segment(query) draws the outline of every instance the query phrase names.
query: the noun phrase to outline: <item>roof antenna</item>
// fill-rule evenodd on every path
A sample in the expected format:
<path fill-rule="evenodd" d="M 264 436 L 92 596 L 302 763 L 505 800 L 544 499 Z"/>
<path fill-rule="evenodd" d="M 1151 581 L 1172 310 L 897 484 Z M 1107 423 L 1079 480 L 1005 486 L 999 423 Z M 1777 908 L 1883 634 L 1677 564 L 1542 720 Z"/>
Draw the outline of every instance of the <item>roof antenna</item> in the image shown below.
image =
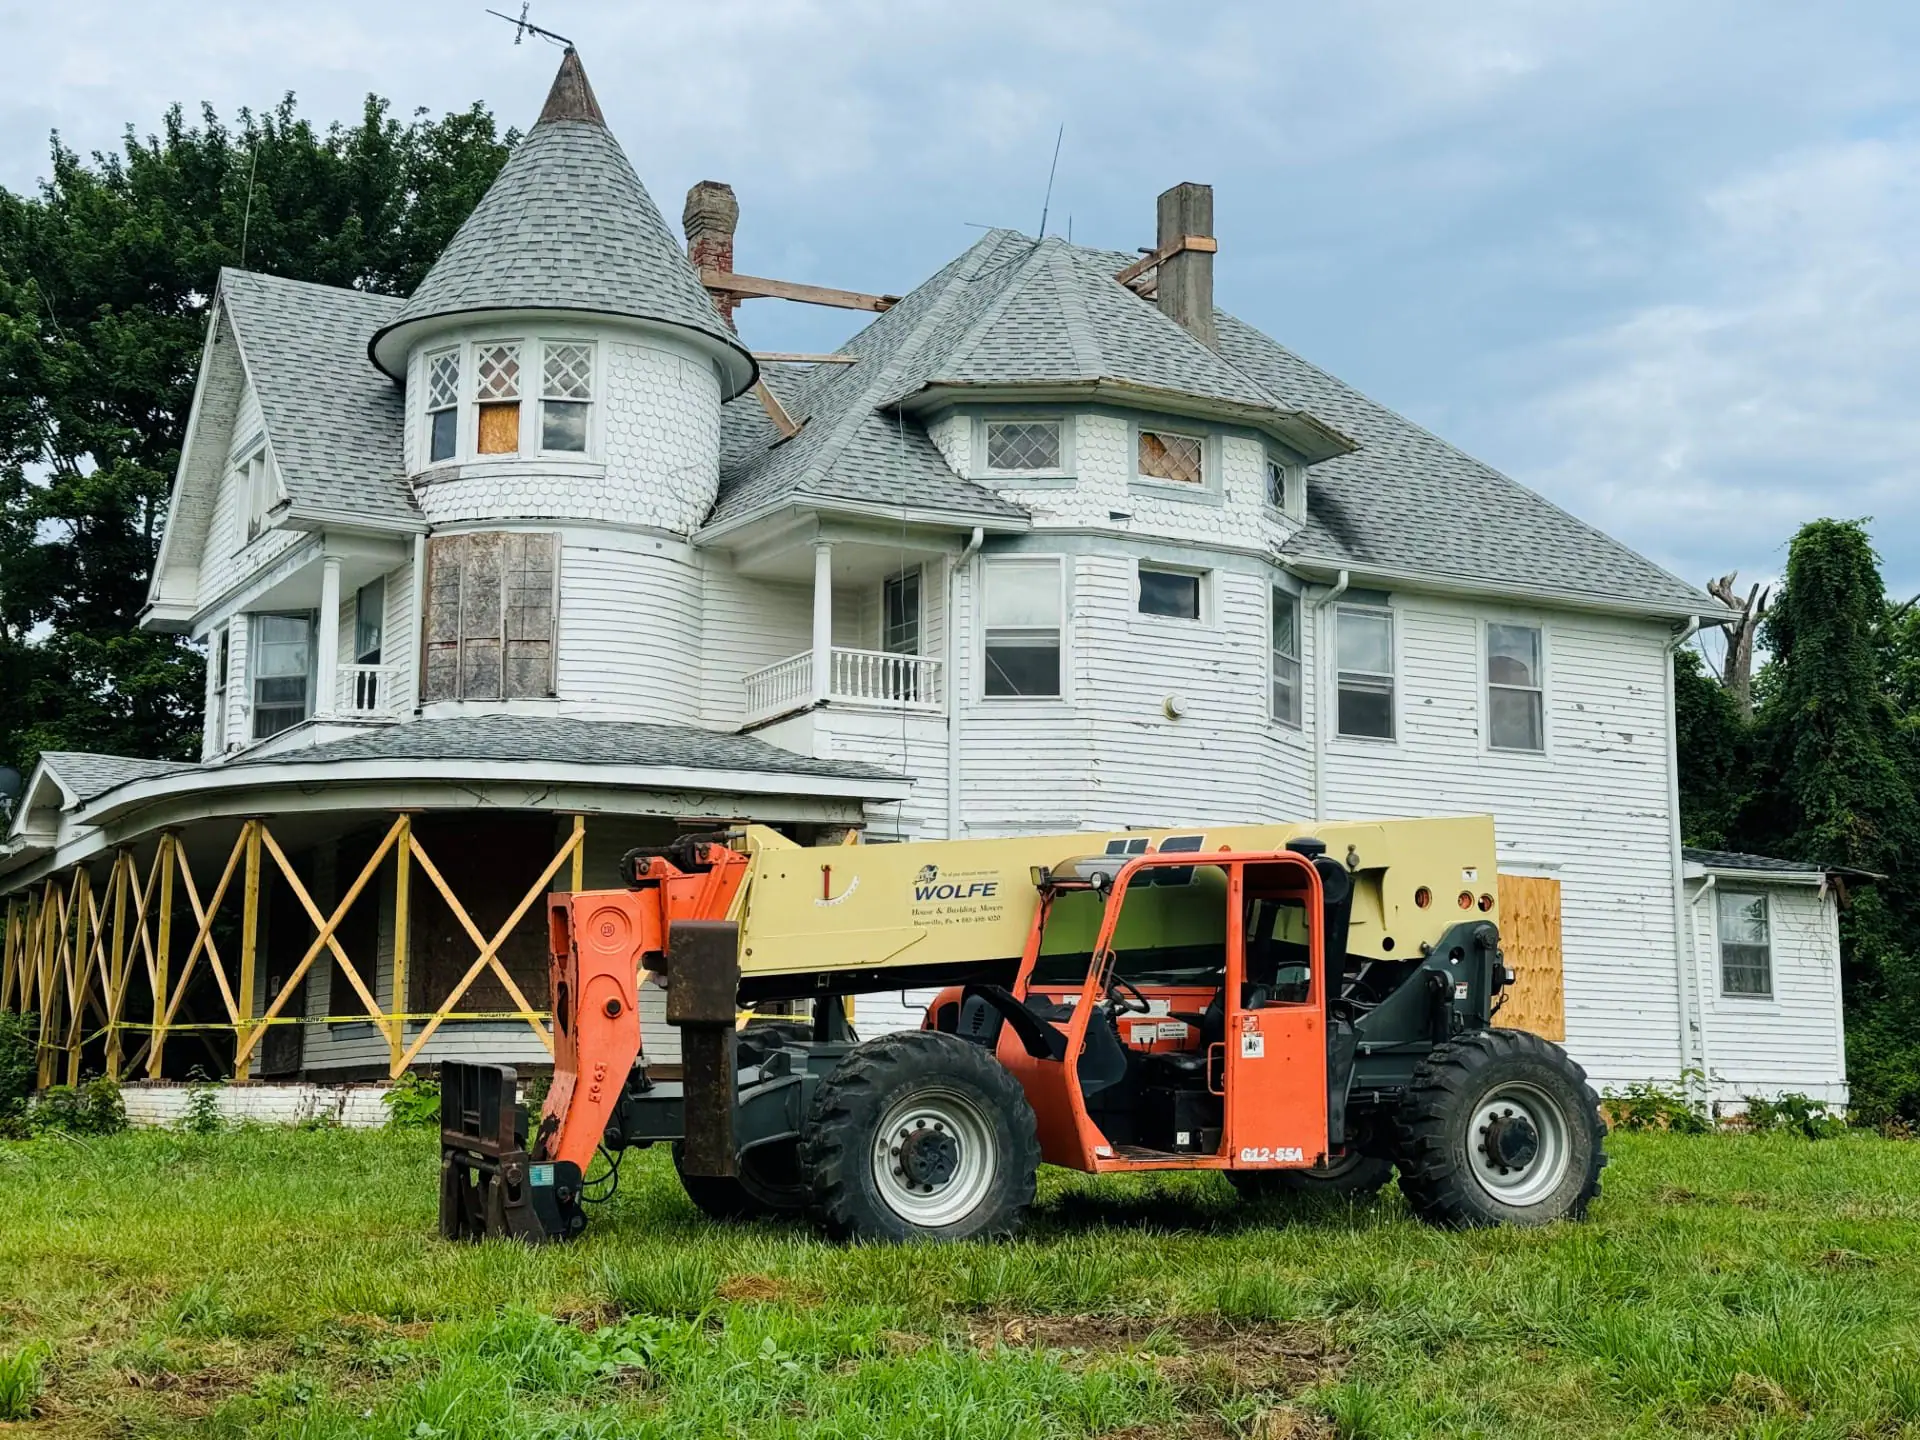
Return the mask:
<path fill-rule="evenodd" d="M 255 180 L 257 169 L 259 138 L 256 134 L 253 144 L 243 218 L 243 225 L 239 253 L 238 269 L 245 271 L 251 211 L 254 196 Z"/>
<path fill-rule="evenodd" d="M 535 25 L 528 18 L 531 0 L 523 0 L 519 18 L 488 8 L 485 12 L 507 21 L 515 27 L 514 42 L 516 46 L 521 44 L 526 34 L 531 34 L 570 50 L 575 48 L 571 40 L 554 32 Z"/>
<path fill-rule="evenodd" d="M 1051 197 L 1064 130 L 1064 121 L 1060 126 L 1056 138 L 1056 143 L 1050 167 L 1038 237 L 1044 240 Z"/>

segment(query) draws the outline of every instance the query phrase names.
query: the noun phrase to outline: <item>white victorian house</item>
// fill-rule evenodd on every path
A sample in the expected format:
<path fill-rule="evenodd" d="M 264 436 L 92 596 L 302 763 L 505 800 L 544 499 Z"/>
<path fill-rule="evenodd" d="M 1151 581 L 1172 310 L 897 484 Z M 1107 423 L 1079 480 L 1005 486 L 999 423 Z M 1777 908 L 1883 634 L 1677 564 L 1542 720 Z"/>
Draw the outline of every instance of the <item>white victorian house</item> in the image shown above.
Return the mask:
<path fill-rule="evenodd" d="M 1597 530 L 1344 385 L 1214 304 L 1211 191 L 1183 184 L 1161 196 L 1154 251 L 1137 255 L 993 230 L 903 298 L 847 295 L 734 274 L 732 192 L 709 182 L 689 195 L 683 250 L 626 159 L 570 51 L 539 120 L 416 293 L 405 301 L 229 269 L 214 298 L 194 407 L 145 624 L 192 636 L 210 656 L 200 764 L 49 754 L 31 781 L 0 864 L 23 954 L 94 901 L 100 995 L 70 989 L 53 1041 L 158 1075 L 229 1063 L 251 1034 L 250 1073 L 361 1074 L 451 1054 L 542 1060 L 540 910 L 513 911 L 544 883 L 609 884 L 627 846 L 748 817 L 807 836 L 859 827 L 868 841 L 1177 824 L 1492 811 L 1499 829 L 1504 929 L 1528 976 L 1527 1010 L 1605 1085 L 1711 1069 L 1727 1094 L 1763 1087 L 1844 1096 L 1835 963 L 1822 946 L 1771 951 L 1768 986 L 1735 990 L 1679 844 L 1670 652 L 1720 606 Z M 877 313 L 832 357 L 755 358 L 732 327 L 738 304 L 767 294 L 845 302 Z M 136 982 L 115 981 L 108 887 L 152 923 L 163 879 L 193 893 L 156 961 L 152 928 L 126 939 Z M 246 892 L 259 936 L 240 955 L 203 917 Z M 1787 883 L 1827 926 L 1831 887 L 1797 872 L 1724 885 L 1754 895 Z M 912 1021 L 912 997 L 863 997 L 862 1028 Z"/>

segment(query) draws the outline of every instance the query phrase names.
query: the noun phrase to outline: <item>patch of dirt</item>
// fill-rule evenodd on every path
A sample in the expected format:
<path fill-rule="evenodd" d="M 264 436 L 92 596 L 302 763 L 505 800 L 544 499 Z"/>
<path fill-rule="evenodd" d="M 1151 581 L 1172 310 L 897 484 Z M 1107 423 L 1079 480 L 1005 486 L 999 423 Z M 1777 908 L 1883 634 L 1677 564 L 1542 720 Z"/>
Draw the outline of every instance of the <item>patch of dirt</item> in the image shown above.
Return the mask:
<path fill-rule="evenodd" d="M 1655 1199 L 1662 1204 L 1683 1204 L 1699 1202 L 1702 1198 L 1698 1192 L 1684 1187 L 1672 1186 L 1662 1186 L 1655 1193 Z"/>
<path fill-rule="evenodd" d="M 1170 1381 L 1179 1384 L 1204 1379 L 1223 1380 L 1240 1389 L 1294 1391 L 1329 1378 L 1343 1368 L 1347 1358 L 1331 1346 L 1323 1332 L 1306 1325 L 1235 1324 L 1215 1315 L 1163 1318 L 987 1314 L 969 1325 L 969 1339 L 980 1350 L 1017 1345 L 1087 1355 L 1138 1353 L 1151 1361 Z"/>
<path fill-rule="evenodd" d="M 1814 1262 L 1822 1268 L 1830 1270 L 1839 1270 L 1874 1267 L 1877 1263 L 1873 1258 L 1862 1253 L 1841 1247 L 1835 1247 L 1822 1252 Z"/>
<path fill-rule="evenodd" d="M 258 1372 L 223 1366 L 209 1366 L 189 1371 L 156 1370 L 150 1371 L 129 1370 L 122 1372 L 130 1388 L 167 1394 L 171 1408 L 177 1408 L 191 1414 L 206 1414 L 220 1401 L 250 1388 Z"/>
<path fill-rule="evenodd" d="M 1283 1405 L 1259 1412 L 1245 1431 L 1233 1428 L 1215 1416 L 1196 1417 L 1168 1427 L 1160 1424 L 1133 1426 L 1117 1431 L 1104 1432 L 1101 1440 L 1332 1440 L 1335 1430 L 1327 1419 L 1290 1405 Z"/>
<path fill-rule="evenodd" d="M 777 1303 L 795 1299 L 792 1287 L 786 1282 L 769 1275 L 754 1273 L 732 1275 L 718 1285 L 716 1295 L 721 1299 L 741 1303 Z"/>

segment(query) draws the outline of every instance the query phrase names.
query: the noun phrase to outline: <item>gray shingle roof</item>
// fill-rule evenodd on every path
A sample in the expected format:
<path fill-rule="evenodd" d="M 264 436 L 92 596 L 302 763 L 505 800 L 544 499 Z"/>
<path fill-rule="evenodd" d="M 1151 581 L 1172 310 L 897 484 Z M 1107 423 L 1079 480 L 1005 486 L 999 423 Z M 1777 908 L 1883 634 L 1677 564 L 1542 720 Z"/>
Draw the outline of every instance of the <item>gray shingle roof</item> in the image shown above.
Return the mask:
<path fill-rule="evenodd" d="M 1802 875 L 1823 873 L 1825 867 L 1810 863 L 1736 852 L 1728 852 L 1687 847 L 1683 851 L 1684 858 L 1689 862 L 1701 865 L 1707 869 Z"/>
<path fill-rule="evenodd" d="M 402 389 L 368 365 L 366 348 L 372 334 L 395 314 L 401 302 L 391 297 L 225 268 L 219 287 L 262 409 L 263 420 L 284 487 L 295 509 L 316 508 L 417 525 L 421 518 L 405 479 L 401 442 L 404 414 Z"/>
<path fill-rule="evenodd" d="M 1219 311 L 1217 353 L 1112 278 L 1134 257 L 995 230 L 844 345 L 862 359 L 853 366 L 822 366 L 778 385 L 789 412 L 809 424 L 784 445 L 753 407 L 730 406 L 723 425 L 725 451 L 719 496 L 710 524 L 727 521 L 783 499 L 862 502 L 987 514 L 980 487 L 954 477 L 911 417 L 901 426 L 889 407 L 921 388 L 943 384 L 1020 386 L 1107 377 L 1239 406 L 1305 413 L 1360 447 L 1310 469 L 1308 523 L 1282 554 L 1310 565 L 1419 577 L 1498 592 L 1521 590 L 1671 613 L 1718 613 L 1713 600 L 1590 525 L 1309 364 L 1246 323 Z"/>
<path fill-rule="evenodd" d="M 556 716 L 497 714 L 418 720 L 304 748 L 236 759 L 226 769 L 257 765 L 325 764 L 357 760 L 401 760 L 518 761 L 743 771 L 856 780 L 900 779 L 899 773 L 861 762 L 816 759 L 790 752 L 754 737 L 689 727 Z"/>
<path fill-rule="evenodd" d="M 87 752 L 64 752 L 48 751 L 41 754 L 40 759 L 48 771 L 65 787 L 75 793 L 83 804 L 120 785 L 169 773 L 198 769 L 194 764 L 125 757 Z"/>
<path fill-rule="evenodd" d="M 548 111 L 513 151 L 501 172 L 411 297 L 375 338 L 371 353 L 392 375 L 405 361 L 387 337 L 398 327 L 434 317 L 499 309 L 556 309 L 589 311 L 658 321 L 711 337 L 739 355 L 730 394 L 747 389 L 754 372 L 752 358 L 720 316 L 692 267 L 613 135 L 575 102 L 555 107 L 571 84 L 586 85 L 571 51 L 563 60 Z"/>

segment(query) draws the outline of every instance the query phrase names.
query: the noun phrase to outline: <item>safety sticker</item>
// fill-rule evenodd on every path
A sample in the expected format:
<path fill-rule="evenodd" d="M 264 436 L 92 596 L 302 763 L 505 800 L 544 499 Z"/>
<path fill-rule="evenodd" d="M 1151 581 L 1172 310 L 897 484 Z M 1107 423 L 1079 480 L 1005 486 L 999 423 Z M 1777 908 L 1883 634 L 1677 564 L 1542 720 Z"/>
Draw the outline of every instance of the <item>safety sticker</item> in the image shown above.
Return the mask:
<path fill-rule="evenodd" d="M 531 1184 L 536 1187 L 551 1187 L 554 1183 L 554 1171 L 555 1167 L 551 1164 L 536 1164 L 531 1166 L 529 1172 Z"/>
<path fill-rule="evenodd" d="M 1264 1057 L 1264 1035 L 1256 1031 L 1254 1032 L 1243 1032 L 1241 1039 L 1241 1053 L 1243 1059 L 1256 1059 Z"/>
<path fill-rule="evenodd" d="M 1185 1021 L 1162 1021 L 1157 1026 L 1158 1038 L 1166 1040 L 1181 1040 L 1186 1038 L 1189 1028 Z"/>
<path fill-rule="evenodd" d="M 1467 982 L 1456 982 L 1455 989 L 1455 999 L 1464 1000 L 1468 997 L 1469 989 Z"/>

